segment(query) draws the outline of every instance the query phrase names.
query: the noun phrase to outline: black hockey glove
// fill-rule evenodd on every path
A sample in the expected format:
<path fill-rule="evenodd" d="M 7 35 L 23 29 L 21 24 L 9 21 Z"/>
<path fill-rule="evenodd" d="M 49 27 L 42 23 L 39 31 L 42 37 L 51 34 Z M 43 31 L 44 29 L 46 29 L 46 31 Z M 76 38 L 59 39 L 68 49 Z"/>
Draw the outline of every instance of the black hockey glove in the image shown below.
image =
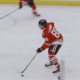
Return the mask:
<path fill-rule="evenodd" d="M 19 6 L 19 9 L 23 8 L 22 7 L 21 3 Z"/>
<path fill-rule="evenodd" d="M 40 53 L 45 49 L 39 48 L 38 48 L 36 52 L 39 53 Z"/>

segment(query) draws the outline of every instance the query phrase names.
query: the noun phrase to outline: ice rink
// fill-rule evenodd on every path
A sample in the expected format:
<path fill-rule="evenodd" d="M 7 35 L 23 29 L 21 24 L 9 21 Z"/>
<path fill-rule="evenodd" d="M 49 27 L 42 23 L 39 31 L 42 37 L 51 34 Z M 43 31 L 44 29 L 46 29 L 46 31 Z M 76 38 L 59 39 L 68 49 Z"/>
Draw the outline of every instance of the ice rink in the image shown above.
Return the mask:
<path fill-rule="evenodd" d="M 56 56 L 60 63 L 60 60 L 64 60 L 65 62 L 65 80 L 80 80 L 80 6 L 37 6 L 37 11 L 42 15 L 39 17 L 37 17 L 32 14 L 32 9 L 27 6 L 23 6 L 23 8 L 4 18 L 5 19 L 0 19 L 0 80 L 58 80 L 56 76 L 52 76 L 54 75 L 52 73 L 54 69 L 52 67 L 50 68 L 46 68 L 45 69 L 44 64 L 48 62 L 48 54 L 47 52 L 48 50 L 43 51 L 42 53 L 37 55 L 36 57 L 27 69 L 24 74 L 24 77 L 22 77 L 16 72 L 21 72 L 27 65 L 36 53 L 36 49 L 40 47 L 41 47 L 44 42 L 44 39 L 42 39 L 42 32 L 39 28 L 38 25 L 38 21 L 41 19 L 46 19 L 48 23 L 49 22 L 54 22 L 57 29 L 62 34 L 64 38 L 64 42 L 62 47 Z M 0 17 L 2 17 L 5 15 L 18 8 L 18 5 L 0 5 Z"/>

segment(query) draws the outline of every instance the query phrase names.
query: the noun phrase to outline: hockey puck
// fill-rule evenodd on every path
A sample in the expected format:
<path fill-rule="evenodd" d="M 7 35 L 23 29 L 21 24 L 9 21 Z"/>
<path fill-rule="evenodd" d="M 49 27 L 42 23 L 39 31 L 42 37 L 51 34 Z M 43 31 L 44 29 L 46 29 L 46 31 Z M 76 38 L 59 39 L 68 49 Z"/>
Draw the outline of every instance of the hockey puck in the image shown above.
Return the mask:
<path fill-rule="evenodd" d="M 20 75 L 23 76 L 25 75 Z"/>

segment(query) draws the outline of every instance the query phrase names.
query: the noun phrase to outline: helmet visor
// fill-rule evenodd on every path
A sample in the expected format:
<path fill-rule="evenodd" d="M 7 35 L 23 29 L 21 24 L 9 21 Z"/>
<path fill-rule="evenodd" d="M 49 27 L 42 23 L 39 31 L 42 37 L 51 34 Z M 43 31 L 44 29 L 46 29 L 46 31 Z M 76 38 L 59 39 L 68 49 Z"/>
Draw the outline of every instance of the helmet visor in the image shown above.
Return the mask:
<path fill-rule="evenodd" d="M 39 26 L 39 27 L 42 31 L 44 28 L 44 26 L 40 25 Z"/>

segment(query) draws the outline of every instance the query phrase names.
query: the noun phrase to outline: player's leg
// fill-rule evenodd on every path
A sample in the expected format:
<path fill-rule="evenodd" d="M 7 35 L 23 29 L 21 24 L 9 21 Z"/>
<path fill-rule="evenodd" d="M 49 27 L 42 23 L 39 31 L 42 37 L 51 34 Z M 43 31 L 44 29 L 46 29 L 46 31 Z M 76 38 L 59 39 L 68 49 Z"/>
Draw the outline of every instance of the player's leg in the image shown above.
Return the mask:
<path fill-rule="evenodd" d="M 48 64 L 44 65 L 47 66 L 53 65 L 58 69 L 55 71 L 52 72 L 54 73 L 59 72 L 59 70 L 60 66 L 56 57 L 55 56 L 59 50 L 61 46 L 62 45 L 55 44 L 50 46 L 48 51 L 49 57 L 49 61 L 50 65 Z"/>
<path fill-rule="evenodd" d="M 59 63 L 57 67 L 56 64 L 58 63 L 54 63 L 54 65 L 56 68 L 56 70 L 52 72 L 55 73 L 60 72 L 60 65 Z M 55 56 L 57 54 L 62 45 L 60 45 L 58 44 L 56 48 L 54 54 L 55 52 Z"/>
<path fill-rule="evenodd" d="M 55 50 L 57 46 L 58 45 L 51 45 L 48 50 L 49 59 L 49 63 L 44 65 L 47 67 L 53 65 L 57 65 L 58 63 L 58 61 L 56 57 L 54 56 L 57 55 L 53 52 L 53 48 Z M 53 63 L 57 62 L 56 63 L 56 64 Z"/>
<path fill-rule="evenodd" d="M 34 0 L 30 0 L 27 4 L 31 7 L 34 15 L 39 16 L 41 15 L 37 13 L 36 6 L 33 1 Z"/>
<path fill-rule="evenodd" d="M 60 64 L 57 62 L 55 62 L 54 65 L 56 68 L 55 72 L 54 70 L 53 73 L 61 72 L 60 71 Z M 53 51 L 55 54 L 56 55 L 61 47 L 63 45 L 56 44 L 54 45 L 57 45 L 55 50 L 54 48 Z"/>

